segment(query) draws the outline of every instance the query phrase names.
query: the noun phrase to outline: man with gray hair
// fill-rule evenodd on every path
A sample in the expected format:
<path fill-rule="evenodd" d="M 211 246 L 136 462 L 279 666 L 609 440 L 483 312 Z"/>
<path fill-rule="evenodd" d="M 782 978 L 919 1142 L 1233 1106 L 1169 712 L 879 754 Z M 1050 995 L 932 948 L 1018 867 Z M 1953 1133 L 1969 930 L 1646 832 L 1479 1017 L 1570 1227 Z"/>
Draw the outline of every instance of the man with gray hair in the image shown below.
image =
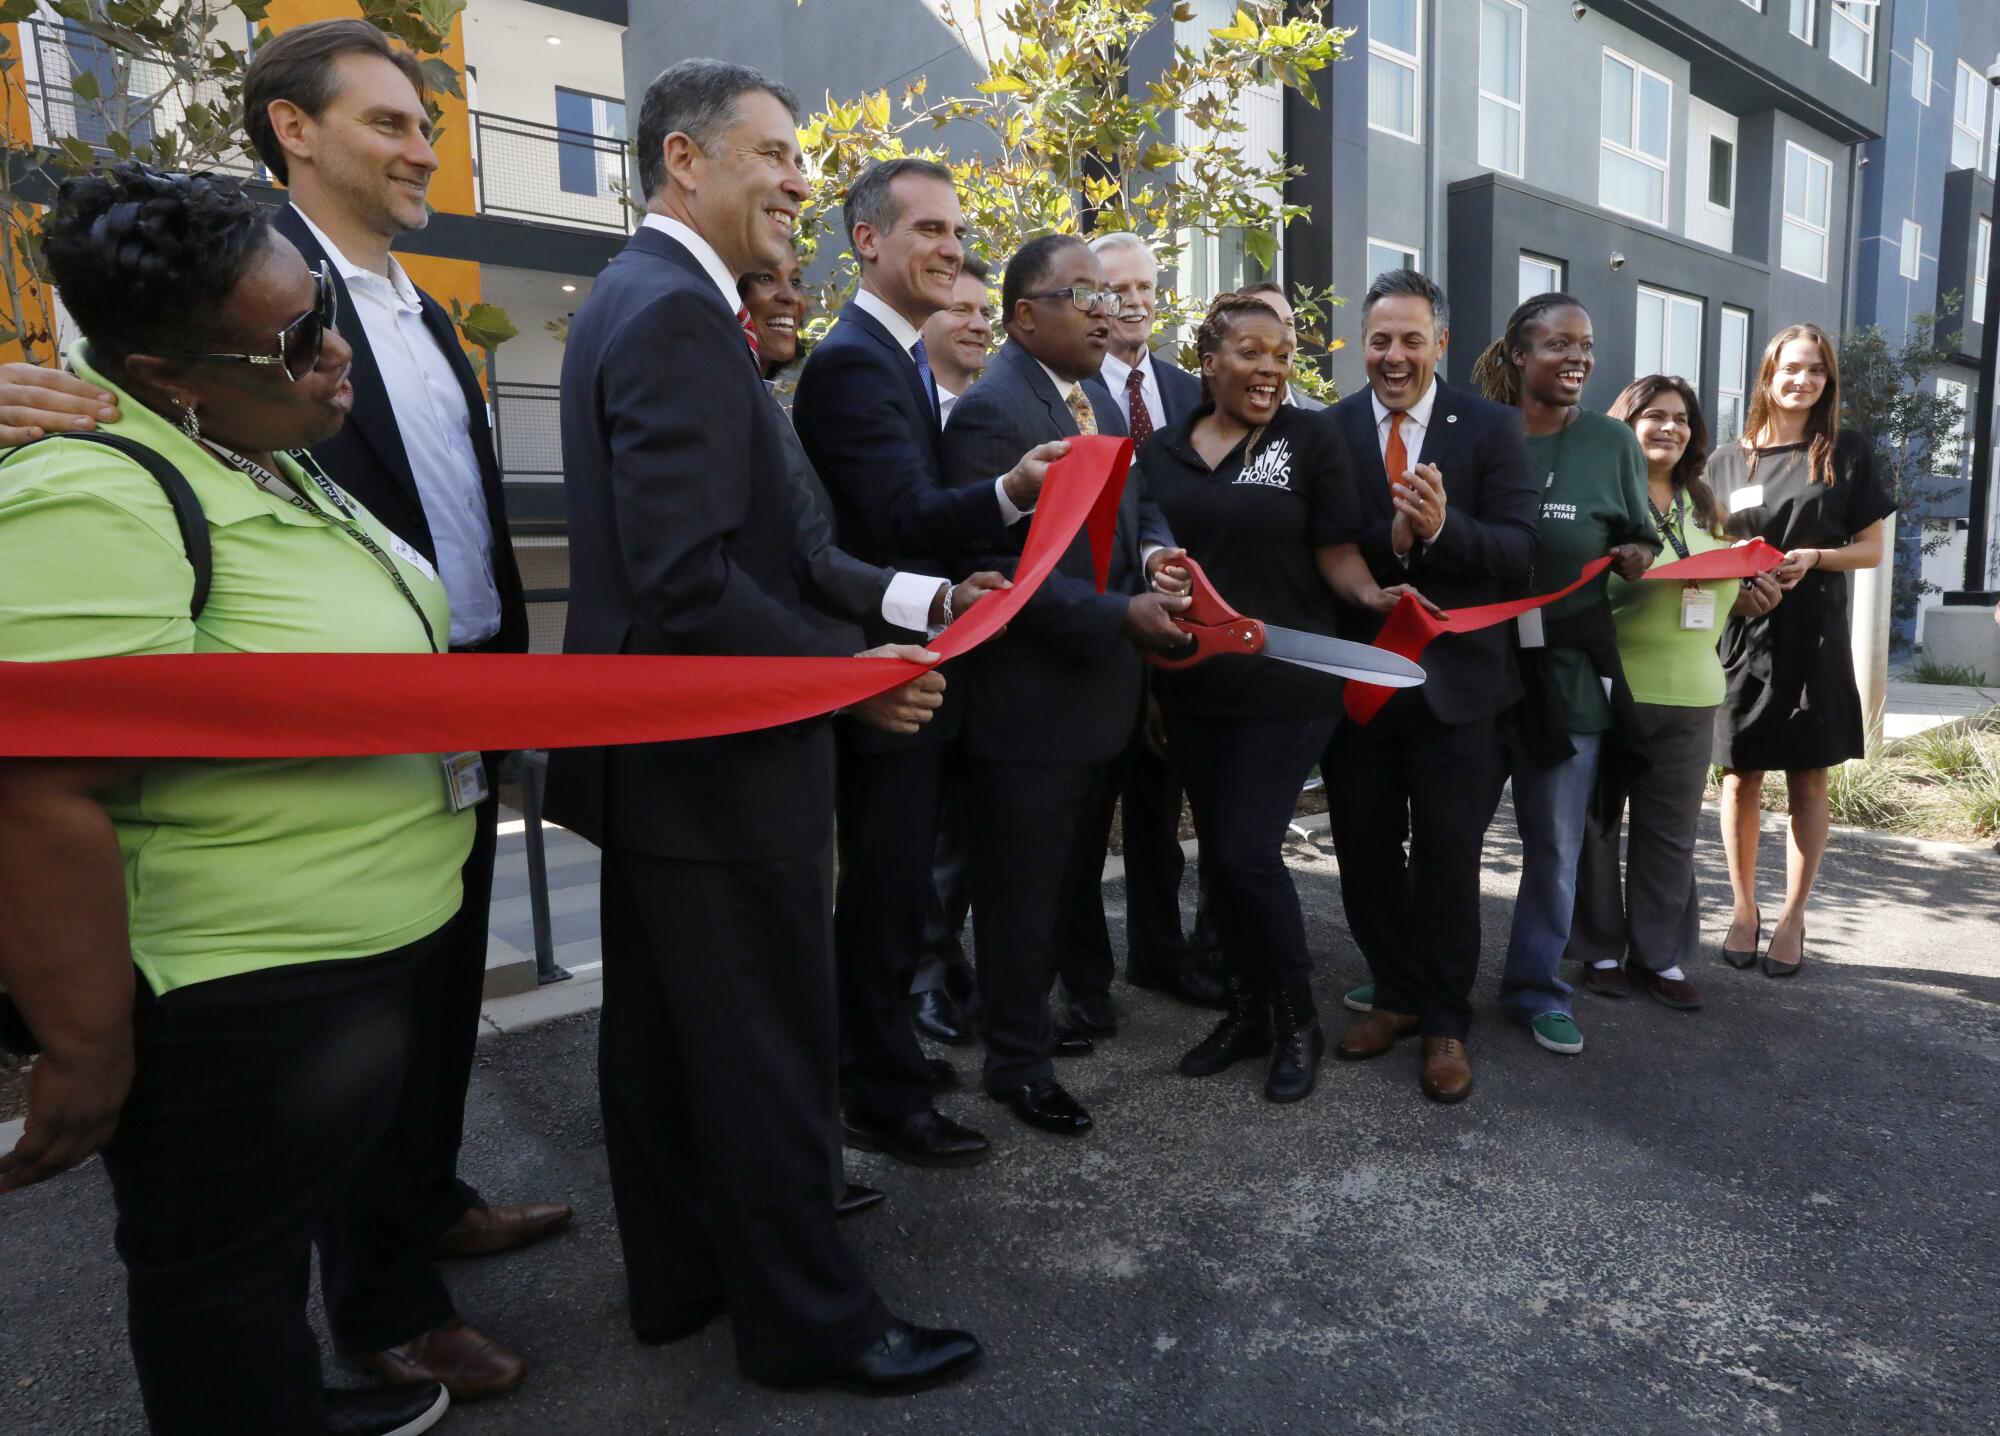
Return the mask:
<path fill-rule="evenodd" d="M 954 1378 L 981 1354 L 969 1333 L 918 1327 L 891 1314 L 834 1227 L 836 1025 L 828 926 L 833 752 L 829 722 L 817 720 L 700 741 L 558 751 L 550 765 L 548 815 L 602 847 L 603 1002 L 598 1065 L 606 1147 L 635 1333 L 646 1344 L 674 1343 L 727 1314 L 744 1374 L 766 1383 L 900 1394 Z M 792 481 L 779 428 L 786 421 L 765 392 L 738 280 L 788 263 L 805 186 L 792 95 L 754 69 L 696 58 L 673 65 L 646 89 L 635 141 L 647 215 L 573 319 L 563 367 L 561 415 L 572 565 L 566 652 L 841 656 L 846 650 L 812 620 L 803 584 L 804 494 Z M 914 734 L 942 703 L 943 675 L 930 672 L 854 710 L 862 722 Z M 935 664 L 922 647 L 884 644 L 867 653 Z"/>

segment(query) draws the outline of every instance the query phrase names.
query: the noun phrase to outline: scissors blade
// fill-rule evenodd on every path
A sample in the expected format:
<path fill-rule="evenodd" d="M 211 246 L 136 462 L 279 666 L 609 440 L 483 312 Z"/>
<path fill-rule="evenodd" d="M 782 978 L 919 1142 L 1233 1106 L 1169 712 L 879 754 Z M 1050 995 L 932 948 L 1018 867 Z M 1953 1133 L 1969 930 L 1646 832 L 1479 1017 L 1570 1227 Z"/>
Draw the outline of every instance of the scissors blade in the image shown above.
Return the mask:
<path fill-rule="evenodd" d="M 1350 679 L 1392 688 L 1414 687 L 1425 681 L 1425 671 L 1413 661 L 1383 649 L 1325 635 L 1264 624 L 1265 641 L 1261 652 L 1267 656 Z"/>

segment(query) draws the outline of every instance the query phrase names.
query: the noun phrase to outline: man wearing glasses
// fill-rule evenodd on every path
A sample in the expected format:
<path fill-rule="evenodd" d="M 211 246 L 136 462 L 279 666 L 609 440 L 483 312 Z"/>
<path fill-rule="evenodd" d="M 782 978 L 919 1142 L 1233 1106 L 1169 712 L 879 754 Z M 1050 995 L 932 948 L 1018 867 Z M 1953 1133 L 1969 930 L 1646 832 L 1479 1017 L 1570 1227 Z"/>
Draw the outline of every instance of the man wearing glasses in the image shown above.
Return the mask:
<path fill-rule="evenodd" d="M 970 658 L 972 692 L 964 724 L 962 789 L 986 1059 L 983 1085 L 1025 1124 L 1062 1135 L 1081 1135 L 1092 1117 L 1054 1078 L 1056 1028 L 1048 1008 L 1060 929 L 1080 883 L 1097 883 L 1104 854 L 1088 842 L 1090 815 L 1114 758 L 1124 750 L 1141 719 L 1141 650 L 1174 648 L 1184 640 L 1172 617 L 1188 600 L 1149 585 L 1179 550 L 1134 475 L 1122 494 L 1107 586 L 1098 592 L 1088 537 L 1082 533 L 1008 629 Z M 1107 290 L 1103 268 L 1086 243 L 1059 234 L 1032 240 L 1015 255 L 1002 278 L 1002 317 L 1009 341 L 958 404 L 942 436 L 947 479 L 960 487 L 986 484 L 1034 445 L 1081 434 L 1126 434 L 1120 411 L 1098 379 L 1119 299 Z M 1017 525 L 1004 552 L 981 557 L 976 566 L 1012 570 L 1024 535 Z"/>

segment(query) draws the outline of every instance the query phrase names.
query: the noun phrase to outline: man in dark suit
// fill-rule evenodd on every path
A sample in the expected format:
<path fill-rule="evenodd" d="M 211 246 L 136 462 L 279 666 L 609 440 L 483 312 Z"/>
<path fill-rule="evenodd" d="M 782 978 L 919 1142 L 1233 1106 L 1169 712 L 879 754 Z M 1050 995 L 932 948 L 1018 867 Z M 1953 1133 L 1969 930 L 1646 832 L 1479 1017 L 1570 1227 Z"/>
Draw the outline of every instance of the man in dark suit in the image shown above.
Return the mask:
<path fill-rule="evenodd" d="M 953 301 L 966 229 L 949 169 L 928 159 L 901 158 L 875 165 L 856 180 L 845 199 L 844 221 L 862 275 L 855 297 L 805 363 L 793 408 L 800 436 L 834 503 L 840 545 L 868 562 L 929 572 L 963 570 L 967 553 L 997 553 L 1038 496 L 1041 467 L 1059 451 L 1026 443 L 980 485 L 954 489 L 944 483 L 936 391 L 921 327 Z M 846 1140 L 920 1166 L 961 1166 L 982 1160 L 989 1150 L 985 1137 L 936 1111 L 932 1072 L 911 1028 L 906 997 L 922 955 L 947 748 L 958 737 L 964 690 L 953 683 L 935 720 L 908 738 L 842 721 L 837 782 L 839 873 L 834 933 L 847 1087 Z M 899 620 L 889 616 L 870 626 L 873 642 L 895 638 Z"/>
<path fill-rule="evenodd" d="M 1184 640 L 1171 619 L 1187 600 L 1148 588 L 1179 552 L 1135 476 L 1123 491 L 1107 588 L 1098 592 L 1088 538 L 1082 534 L 1006 632 L 976 653 L 964 735 L 963 811 L 966 823 L 987 1091 L 1029 1124 L 1066 1135 L 1087 1131 L 1091 1117 L 1053 1078 L 1056 1031 L 1048 1008 L 1059 940 L 1079 882 L 1096 882 L 1103 851 L 1090 852 L 1090 822 L 1112 761 L 1125 750 L 1140 720 L 1142 650 L 1172 648 Z M 1124 421 L 1099 381 L 1116 296 L 1107 293 L 1102 267 L 1087 245 L 1071 235 L 1033 239 L 1010 260 L 1003 277 L 1002 310 L 1009 341 L 957 407 L 945 434 L 945 464 L 954 482 L 976 491 L 1015 454 L 1042 442 L 1082 433 L 1122 433 Z"/>
<path fill-rule="evenodd" d="M 919 1327 L 893 1317 L 836 1231 L 826 1185 L 833 1170 L 837 1057 L 828 908 L 832 744 L 828 723 L 817 720 L 708 740 L 558 752 L 551 761 L 549 814 L 602 847 L 603 1002 L 598 1060 L 606 1142 L 635 1333 L 646 1343 L 675 1342 L 728 1313 L 741 1368 L 754 1379 L 885 1393 L 931 1385 L 971 1366 L 981 1348 L 969 1334 Z M 764 390 L 736 284 L 789 259 L 798 210 L 806 197 L 792 96 L 754 69 L 701 58 L 673 65 L 646 89 L 635 142 L 647 216 L 624 250 L 606 268 L 570 326 L 561 399 L 573 573 L 565 650 L 584 653 L 833 655 L 842 651 L 812 620 L 800 581 L 803 498 L 786 471 L 781 415 Z M 860 708 L 888 728 L 912 732 L 941 702 L 943 676 L 927 673 Z M 869 652 L 928 661 L 935 656 L 899 645 Z"/>
<path fill-rule="evenodd" d="M 1199 970 L 1182 928 L 1178 894 L 1186 861 L 1178 838 L 1183 794 L 1165 758 L 1157 724 L 1143 723 L 1120 758 L 1089 823 L 1093 841 L 1106 848 L 1114 810 L 1120 812 L 1127 916 L 1126 980 L 1200 1006 L 1220 1006 L 1225 993 L 1219 980 Z M 1156 315 L 1158 266 L 1149 245 L 1129 231 L 1112 231 L 1090 241 L 1112 292 L 1120 296 L 1100 377 L 1117 406 L 1138 451 L 1156 431 L 1177 425 L 1202 402 L 1201 380 L 1151 350 Z M 1071 1030 L 1091 1038 L 1112 1035 L 1117 1027 L 1109 990 L 1115 968 L 1100 882 L 1079 883 L 1059 962 L 1065 1000 L 1064 1023 Z"/>
<path fill-rule="evenodd" d="M 1350 1006 L 1373 1005 L 1336 1048 L 1343 1059 L 1378 1057 L 1406 1035 L 1424 1036 L 1421 1089 L 1438 1101 L 1460 1101 L 1473 1079 L 1464 1048 L 1479 954 L 1479 874 L 1484 835 L 1497 805 L 1503 775 L 1494 718 L 1520 695 L 1510 625 L 1435 640 L 1424 652 L 1425 684 L 1398 692 L 1370 723 L 1343 722 L 1324 760 L 1346 918 L 1373 976 L 1373 995 L 1350 995 Z M 1525 589 L 1535 552 L 1539 500 L 1517 412 L 1444 385 L 1434 374 L 1448 341 L 1448 310 L 1443 290 L 1413 270 L 1378 275 L 1363 300 L 1363 355 L 1370 385 L 1331 410 L 1351 451 L 1366 527 L 1360 548 L 1378 584 L 1410 584 L 1439 606 L 1456 607 L 1497 602 Z M 1370 642 L 1383 616 L 1343 606 L 1343 637 Z"/>

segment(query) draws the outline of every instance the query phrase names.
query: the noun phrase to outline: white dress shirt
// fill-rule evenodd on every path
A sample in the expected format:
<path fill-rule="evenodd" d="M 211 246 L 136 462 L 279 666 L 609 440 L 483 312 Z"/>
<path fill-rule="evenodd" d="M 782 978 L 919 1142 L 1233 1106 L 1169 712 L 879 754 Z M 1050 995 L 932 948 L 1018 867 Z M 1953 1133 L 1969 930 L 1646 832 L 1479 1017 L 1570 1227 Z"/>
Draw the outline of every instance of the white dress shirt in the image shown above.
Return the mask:
<path fill-rule="evenodd" d="M 1400 432 L 1412 470 L 1418 461 L 1430 423 L 1437 396 L 1437 385 L 1434 376 L 1422 397 L 1405 412 Z M 1378 450 L 1386 471 L 1391 412 L 1370 389 L 1370 400 L 1377 430 Z M 1428 539 L 1418 538 L 1427 548 L 1441 533 L 1447 514 L 1441 514 L 1438 530 Z M 1393 474 L 1389 476 L 1391 483 L 1404 481 L 1407 475 Z M 1400 555 L 1405 561 L 1408 555 Z"/>
<path fill-rule="evenodd" d="M 1142 374 L 1141 392 L 1154 430 L 1165 430 L 1168 425 L 1150 350 L 1144 350 L 1135 367 L 1108 350 L 1103 363 L 1102 377 L 1129 429 L 1131 425 L 1129 375 L 1136 366 Z"/>
<path fill-rule="evenodd" d="M 961 396 L 938 384 L 937 389 L 939 404 L 939 419 L 941 427 L 948 422 L 951 411 Z"/>
<path fill-rule="evenodd" d="M 450 610 L 450 645 L 462 648 L 492 639 L 501 626 L 501 603 L 494 572 L 492 518 L 486 507 L 481 469 L 472 436 L 467 399 L 449 360 L 424 322 L 419 294 L 394 256 L 389 256 L 387 277 L 352 263 L 331 239 L 300 211 L 300 215 L 343 281 L 382 378 L 430 532 Z"/>

